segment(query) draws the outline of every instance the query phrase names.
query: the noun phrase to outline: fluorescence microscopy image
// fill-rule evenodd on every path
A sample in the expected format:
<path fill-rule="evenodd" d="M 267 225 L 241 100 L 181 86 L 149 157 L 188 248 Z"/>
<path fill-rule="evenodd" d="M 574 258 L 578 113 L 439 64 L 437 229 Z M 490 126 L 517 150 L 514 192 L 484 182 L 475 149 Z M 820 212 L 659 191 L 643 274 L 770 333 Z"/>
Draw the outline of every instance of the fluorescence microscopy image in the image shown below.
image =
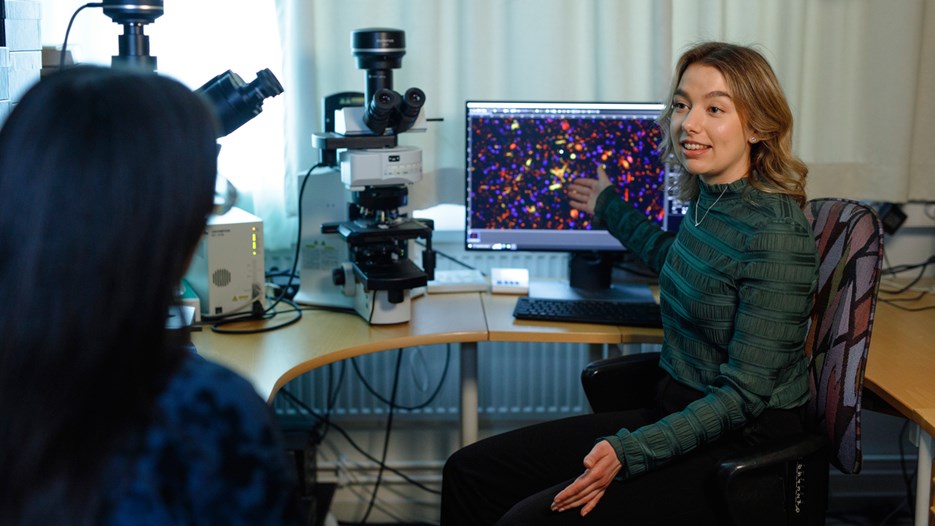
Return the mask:
<path fill-rule="evenodd" d="M 497 116 L 472 119 L 470 130 L 473 156 L 469 161 L 471 202 L 470 227 L 481 229 L 548 229 L 563 230 L 592 229 L 592 217 L 569 207 L 565 186 L 578 177 L 595 178 L 598 164 L 604 164 L 608 175 L 623 197 L 658 223 L 662 222 L 665 203 L 662 189 L 665 182 L 664 163 L 660 160 L 656 149 L 662 132 L 651 118 L 622 119 L 557 117 L 553 118 L 507 117 Z"/>

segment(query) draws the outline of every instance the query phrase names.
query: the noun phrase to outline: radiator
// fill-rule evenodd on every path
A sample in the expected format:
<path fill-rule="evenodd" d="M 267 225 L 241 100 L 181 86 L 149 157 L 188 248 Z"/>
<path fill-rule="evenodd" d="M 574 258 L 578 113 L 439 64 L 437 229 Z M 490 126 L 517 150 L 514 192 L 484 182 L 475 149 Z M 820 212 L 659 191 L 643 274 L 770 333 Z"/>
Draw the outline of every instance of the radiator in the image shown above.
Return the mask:
<path fill-rule="evenodd" d="M 285 388 L 323 415 L 329 408 L 329 399 L 334 400 L 329 414 L 341 417 L 363 417 L 386 414 L 388 406 L 385 402 L 391 396 L 398 352 L 402 352 L 396 405 L 402 408 L 397 414 L 417 418 L 457 418 L 459 407 L 459 344 L 423 346 L 362 356 L 306 373 L 288 384 Z M 478 345 L 478 379 L 479 413 L 487 419 L 534 419 L 560 417 L 587 411 L 588 407 L 580 386 L 579 373 L 590 359 L 589 345 L 568 343 L 482 342 Z M 486 273 L 494 267 L 517 267 L 530 269 L 530 275 L 562 278 L 567 275 L 567 253 L 521 252 L 514 253 L 465 251 L 457 245 L 436 244 L 434 248 Z M 273 405 L 280 415 L 295 414 L 299 409 L 281 397 L 277 397 Z M 456 269 L 464 267 L 439 256 L 438 269 Z M 425 405 L 440 383 L 441 387 L 436 397 Z"/>
<path fill-rule="evenodd" d="M 329 400 L 333 400 L 329 413 L 336 417 L 364 417 L 387 414 L 397 361 L 402 352 L 396 398 L 397 414 L 417 418 L 456 419 L 459 411 L 459 369 L 458 344 L 423 346 L 366 355 L 311 371 L 291 381 L 285 388 L 320 414 L 329 412 Z M 520 342 L 481 342 L 478 347 L 478 382 L 479 414 L 493 419 L 516 420 L 551 418 L 581 413 L 589 409 L 580 385 L 579 373 L 589 361 L 589 347 L 584 344 L 547 344 Z M 274 407 L 280 415 L 298 414 L 298 409 L 283 397 L 276 397 Z"/>
<path fill-rule="evenodd" d="M 503 267 L 510 268 L 525 268 L 529 270 L 529 274 L 538 278 L 567 278 L 568 254 L 564 253 L 542 252 L 494 252 L 466 251 L 457 246 L 450 246 L 442 244 L 436 244 L 435 249 L 445 253 L 466 264 L 488 274 L 491 268 Z M 437 268 L 442 270 L 464 268 L 446 258 L 437 257 Z"/>

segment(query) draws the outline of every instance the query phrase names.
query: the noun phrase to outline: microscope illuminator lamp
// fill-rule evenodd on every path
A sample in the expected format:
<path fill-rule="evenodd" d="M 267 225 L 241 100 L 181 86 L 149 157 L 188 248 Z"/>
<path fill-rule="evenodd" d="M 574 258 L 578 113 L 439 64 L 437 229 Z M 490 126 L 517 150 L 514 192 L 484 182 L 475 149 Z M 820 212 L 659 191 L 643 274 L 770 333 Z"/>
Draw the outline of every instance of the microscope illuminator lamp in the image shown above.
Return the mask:
<path fill-rule="evenodd" d="M 338 155 L 341 168 L 341 174 L 342 182 L 352 191 L 362 191 L 368 186 L 383 186 L 412 184 L 422 180 L 422 150 L 417 148 L 408 146 L 399 146 L 391 149 L 365 149 L 341 150 Z"/>

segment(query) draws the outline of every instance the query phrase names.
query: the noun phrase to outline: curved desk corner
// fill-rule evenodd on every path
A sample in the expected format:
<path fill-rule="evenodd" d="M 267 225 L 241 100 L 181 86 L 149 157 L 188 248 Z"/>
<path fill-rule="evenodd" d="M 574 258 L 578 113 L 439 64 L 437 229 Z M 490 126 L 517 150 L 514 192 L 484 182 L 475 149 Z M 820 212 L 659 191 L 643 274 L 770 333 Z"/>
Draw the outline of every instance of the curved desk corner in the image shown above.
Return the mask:
<path fill-rule="evenodd" d="M 221 334 L 213 332 L 208 327 L 192 334 L 192 341 L 200 354 L 237 372 L 249 380 L 264 399 L 271 402 L 279 390 L 291 380 L 310 370 L 351 357 L 390 349 L 444 343 L 473 342 L 487 340 L 487 330 L 479 293 L 467 293 L 430 295 L 412 300 L 412 321 L 407 323 L 388 325 L 370 325 L 357 315 L 323 310 L 305 310 L 301 322 L 269 332 L 250 334 Z M 281 322 L 275 319 L 269 322 L 261 321 L 244 322 L 236 329 L 246 331 Z"/>

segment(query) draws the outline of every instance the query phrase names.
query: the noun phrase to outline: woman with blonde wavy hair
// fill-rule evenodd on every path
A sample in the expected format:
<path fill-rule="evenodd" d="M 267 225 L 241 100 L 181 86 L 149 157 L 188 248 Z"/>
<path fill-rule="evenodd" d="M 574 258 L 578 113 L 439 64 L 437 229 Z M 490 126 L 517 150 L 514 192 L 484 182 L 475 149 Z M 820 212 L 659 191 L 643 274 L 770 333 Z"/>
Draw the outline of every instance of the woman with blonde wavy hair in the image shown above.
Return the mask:
<path fill-rule="evenodd" d="M 720 460 L 801 432 L 804 407 L 809 397 L 804 343 L 817 275 L 818 257 L 810 226 L 802 211 L 807 167 L 791 153 L 792 117 L 778 80 L 764 57 L 752 48 L 711 41 L 690 48 L 679 60 L 666 110 L 659 120 L 664 132 L 660 155 L 673 155 L 682 169 L 676 191 L 690 205 L 677 233 L 663 231 L 617 194 L 602 166 L 597 166 L 597 177 L 576 179 L 567 189 L 572 207 L 592 216 L 658 275 L 664 339 L 659 359 L 660 375 L 646 408 L 588 414 L 526 427 L 483 440 L 452 454 L 445 466 L 442 497 L 442 526 L 460 525 L 671 524 L 716 525 L 728 523 L 725 503 L 716 491 L 715 474 Z"/>
<path fill-rule="evenodd" d="M 683 55 L 676 67 L 676 78 L 671 90 L 671 101 L 678 89 L 678 82 L 691 64 L 712 66 L 721 73 L 734 98 L 740 120 L 750 128 L 756 140 L 751 142 L 750 169 L 750 185 L 761 192 L 787 193 L 803 206 L 805 201 L 805 183 L 809 168 L 792 153 L 793 118 L 781 86 L 772 69 L 762 55 L 750 48 L 710 42 L 698 46 Z M 679 147 L 677 135 L 673 136 L 670 129 L 675 107 L 670 103 L 658 120 L 664 136 L 659 150 L 664 159 L 675 153 Z M 683 169 L 676 183 L 679 198 L 686 201 L 694 200 L 698 195 L 697 175 Z"/>

